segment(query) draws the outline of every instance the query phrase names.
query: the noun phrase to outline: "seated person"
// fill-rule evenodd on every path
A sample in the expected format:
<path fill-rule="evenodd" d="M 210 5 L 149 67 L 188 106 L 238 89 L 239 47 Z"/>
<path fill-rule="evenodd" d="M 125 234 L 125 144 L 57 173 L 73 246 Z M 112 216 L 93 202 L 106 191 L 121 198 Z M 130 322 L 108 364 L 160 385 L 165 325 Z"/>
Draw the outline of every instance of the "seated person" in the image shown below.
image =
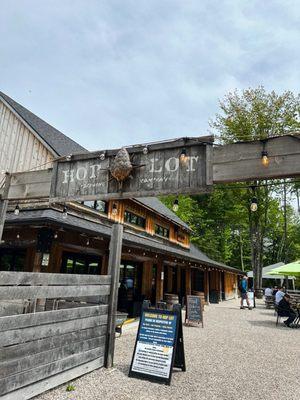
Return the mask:
<path fill-rule="evenodd" d="M 273 295 L 273 290 L 270 288 L 268 287 L 266 288 L 264 293 L 265 297 L 268 297 Z"/>
<path fill-rule="evenodd" d="M 278 290 L 277 286 L 274 286 L 274 288 L 272 294 L 274 296 L 275 296 Z"/>
<path fill-rule="evenodd" d="M 278 305 L 280 301 L 281 301 L 285 294 L 285 292 L 284 292 L 282 287 L 279 287 L 278 291 L 276 292 L 275 299 L 275 304 Z"/>
<path fill-rule="evenodd" d="M 290 327 L 291 323 L 292 324 L 296 317 L 296 314 L 292 309 L 290 305 L 290 295 L 288 294 L 284 294 L 284 296 L 280 301 L 278 305 L 278 315 L 284 317 L 288 317 L 288 319 L 283 323 L 288 327 Z"/>

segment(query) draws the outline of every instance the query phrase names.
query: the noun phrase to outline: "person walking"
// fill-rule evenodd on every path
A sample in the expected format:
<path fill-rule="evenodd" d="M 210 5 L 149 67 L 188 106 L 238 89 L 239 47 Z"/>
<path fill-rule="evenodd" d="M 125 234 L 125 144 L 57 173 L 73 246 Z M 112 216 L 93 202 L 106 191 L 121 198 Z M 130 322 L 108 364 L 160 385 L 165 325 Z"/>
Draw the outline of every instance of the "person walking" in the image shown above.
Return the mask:
<path fill-rule="evenodd" d="M 240 283 L 241 300 L 241 304 L 240 309 L 244 309 L 243 301 L 246 300 L 247 305 L 249 310 L 252 310 L 252 308 L 250 305 L 250 303 L 248 297 L 248 277 L 245 275 L 244 275 Z"/>

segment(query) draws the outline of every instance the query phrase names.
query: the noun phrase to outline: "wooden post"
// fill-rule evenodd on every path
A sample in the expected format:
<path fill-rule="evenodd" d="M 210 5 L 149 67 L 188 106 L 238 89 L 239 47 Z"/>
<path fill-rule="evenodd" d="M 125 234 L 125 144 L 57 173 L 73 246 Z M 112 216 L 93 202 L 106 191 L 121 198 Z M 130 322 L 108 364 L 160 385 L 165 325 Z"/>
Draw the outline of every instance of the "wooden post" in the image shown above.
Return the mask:
<path fill-rule="evenodd" d="M 192 267 L 188 266 L 186 268 L 186 295 L 191 295 L 191 268 Z"/>
<path fill-rule="evenodd" d="M 11 175 L 7 173 L 6 174 L 4 188 L 3 193 L 0 199 L 0 242 L 1 244 L 4 227 L 6 215 L 6 213 L 8 205 L 8 201 L 7 199 L 9 191 L 11 179 Z"/>
<path fill-rule="evenodd" d="M 144 295 L 146 300 L 150 300 L 151 298 L 151 294 L 152 274 L 152 270 L 153 264 L 152 260 L 148 260 L 143 263 L 142 286 L 142 295 Z"/>
<path fill-rule="evenodd" d="M 156 303 L 163 300 L 163 293 L 164 279 L 162 279 L 164 272 L 163 265 L 163 261 L 161 260 L 160 259 L 157 263 L 157 267 L 156 286 Z"/>
<path fill-rule="evenodd" d="M 109 299 L 108 318 L 106 352 L 106 356 L 105 365 L 107 369 L 113 367 L 114 356 L 115 342 L 115 332 L 116 316 L 118 297 L 119 279 L 122 247 L 123 229 L 123 225 L 116 223 L 112 226 L 112 232 L 110 242 L 109 251 L 108 274 L 111 275 L 111 289 Z"/>
<path fill-rule="evenodd" d="M 207 269 L 205 272 L 205 293 L 207 305 L 209 305 L 209 289 L 210 291 L 209 284 L 209 272 Z"/>

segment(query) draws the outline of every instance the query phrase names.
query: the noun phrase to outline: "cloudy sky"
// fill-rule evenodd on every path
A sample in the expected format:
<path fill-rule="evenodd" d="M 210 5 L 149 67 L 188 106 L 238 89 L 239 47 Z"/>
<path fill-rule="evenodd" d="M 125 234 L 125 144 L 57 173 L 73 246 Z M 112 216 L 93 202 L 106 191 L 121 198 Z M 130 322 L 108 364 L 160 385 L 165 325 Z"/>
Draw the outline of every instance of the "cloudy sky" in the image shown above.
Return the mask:
<path fill-rule="evenodd" d="M 188 0 L 0 0 L 0 89 L 57 128 L 89 149 L 99 149 L 176 137 L 208 134 L 208 122 L 218 110 L 218 100 L 231 90 L 263 85 L 269 90 L 283 91 L 288 89 L 299 93 L 300 63 L 300 1 Z"/>

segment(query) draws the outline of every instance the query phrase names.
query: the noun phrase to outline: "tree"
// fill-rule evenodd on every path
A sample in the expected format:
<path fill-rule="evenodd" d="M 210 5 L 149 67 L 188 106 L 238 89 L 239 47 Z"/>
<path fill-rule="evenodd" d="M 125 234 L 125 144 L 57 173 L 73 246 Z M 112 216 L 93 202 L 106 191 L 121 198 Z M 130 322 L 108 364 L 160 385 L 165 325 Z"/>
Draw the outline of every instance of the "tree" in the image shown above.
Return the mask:
<path fill-rule="evenodd" d="M 220 102 L 221 113 L 217 114 L 214 120 L 210 122 L 210 125 L 216 133 L 218 133 L 222 144 L 231 143 L 238 141 L 263 140 L 276 136 L 282 135 L 286 133 L 300 128 L 300 96 L 287 91 L 282 94 L 277 94 L 273 91 L 269 93 L 261 86 L 255 89 L 248 89 L 241 92 L 235 91 L 225 96 L 224 100 Z M 253 213 L 249 212 L 250 241 L 251 245 L 252 266 L 255 278 L 255 289 L 260 288 L 262 283 L 262 275 L 261 277 L 263 258 L 264 242 L 268 221 L 269 203 L 270 194 L 266 185 L 264 188 L 260 182 L 253 182 L 253 186 L 255 191 L 255 195 L 258 199 L 259 205 L 257 212 Z"/>

